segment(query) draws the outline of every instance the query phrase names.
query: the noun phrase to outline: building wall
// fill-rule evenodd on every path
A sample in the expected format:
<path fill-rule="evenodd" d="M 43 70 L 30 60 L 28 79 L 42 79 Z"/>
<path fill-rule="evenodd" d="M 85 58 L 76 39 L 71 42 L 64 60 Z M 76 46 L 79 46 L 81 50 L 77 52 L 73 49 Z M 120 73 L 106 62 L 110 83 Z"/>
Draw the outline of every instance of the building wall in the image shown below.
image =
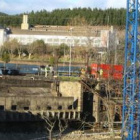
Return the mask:
<path fill-rule="evenodd" d="M 102 47 L 101 38 L 102 37 L 93 37 L 77 36 L 57 36 L 53 35 L 55 36 L 47 35 L 30 35 L 10 34 L 9 37 L 10 40 L 15 39 L 16 39 L 20 42 L 25 45 L 32 43 L 33 41 L 40 40 L 45 40 L 43 41 L 47 44 L 54 45 L 59 45 L 63 43 L 67 44 L 68 46 L 72 45 L 70 46 L 85 46 L 90 43 L 91 43 L 91 46 L 96 47 Z M 106 47 L 105 45 L 104 47 Z"/>
<path fill-rule="evenodd" d="M 100 48 L 112 48 L 116 45 L 113 45 L 117 42 L 116 31 L 112 30 L 113 31 L 107 30 L 101 30 L 101 32 L 100 36 L 84 36 L 64 35 L 36 35 L 34 31 L 30 31 L 30 34 L 22 34 L 22 30 L 21 29 L 21 34 L 10 34 L 6 35 L 6 34 L 2 28 L 0 31 L 0 46 L 7 40 L 11 40 L 16 39 L 20 42 L 25 45 L 29 44 L 37 40 L 45 40 L 43 41 L 47 44 L 56 46 L 61 44 L 64 43 L 68 45 L 69 46 L 85 46 L 89 45 L 93 47 Z"/>
<path fill-rule="evenodd" d="M 7 40 L 7 36 L 6 33 L 4 29 L 0 29 L 0 45 L 1 47 L 6 40 Z"/>
<path fill-rule="evenodd" d="M 3 112 L 4 110 L 6 111 L 10 111 L 12 110 L 12 106 L 16 106 L 16 110 L 14 111 L 21 111 L 25 110 L 25 107 L 30 109 L 26 109 L 32 111 L 47 110 L 47 107 L 51 107 L 51 110 L 59 110 L 58 107 L 61 106 L 62 106 L 62 110 L 68 110 L 68 107 L 73 105 L 74 98 L 72 97 L 55 97 L 41 96 L 43 97 L 39 96 L 16 96 L 10 97 L 10 96 L 8 97 L 0 97 L 0 111 L 2 111 L 2 106 L 4 107 Z"/>
<path fill-rule="evenodd" d="M 81 111 L 82 113 L 83 109 L 83 97 L 82 84 L 78 82 L 73 82 L 67 81 L 69 82 L 64 81 L 66 82 L 60 82 L 59 89 L 59 90 L 62 95 L 63 98 L 63 96 L 66 97 L 74 97 L 75 104 L 76 102 L 77 104 L 77 108 L 78 106 L 77 111 Z"/>

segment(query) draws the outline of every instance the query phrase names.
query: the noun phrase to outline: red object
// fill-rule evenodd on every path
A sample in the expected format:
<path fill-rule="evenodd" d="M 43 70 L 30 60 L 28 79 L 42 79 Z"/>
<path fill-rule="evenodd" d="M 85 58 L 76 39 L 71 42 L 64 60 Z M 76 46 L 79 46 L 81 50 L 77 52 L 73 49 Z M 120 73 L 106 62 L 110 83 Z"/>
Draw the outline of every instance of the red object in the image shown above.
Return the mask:
<path fill-rule="evenodd" d="M 98 64 L 91 64 L 91 67 L 93 71 L 97 71 L 98 67 Z"/>
<path fill-rule="evenodd" d="M 97 73 L 98 69 L 98 64 L 91 64 L 91 74 L 95 76 L 95 78 L 97 78 L 98 72 Z"/>
<path fill-rule="evenodd" d="M 103 76 L 102 77 L 106 79 L 107 79 L 111 76 L 109 75 L 111 74 L 103 72 Z"/>
<path fill-rule="evenodd" d="M 116 79 L 121 80 L 123 78 L 123 74 L 119 73 L 114 73 L 113 75 L 113 79 Z"/>
<path fill-rule="evenodd" d="M 118 71 L 123 72 L 123 66 L 121 65 L 113 65 L 113 69 L 114 71 Z"/>
<path fill-rule="evenodd" d="M 95 78 L 97 78 L 99 74 L 98 74 L 100 69 L 104 70 L 103 71 L 102 79 L 103 78 L 107 79 L 110 78 L 118 80 L 121 80 L 123 77 L 123 66 L 121 65 L 117 65 L 103 64 L 98 64 L 94 63 L 96 64 L 91 64 L 91 74 L 95 76 Z"/>
<path fill-rule="evenodd" d="M 98 66 L 102 69 L 104 70 L 102 71 L 107 71 L 111 70 L 111 65 L 107 64 L 101 64 Z"/>

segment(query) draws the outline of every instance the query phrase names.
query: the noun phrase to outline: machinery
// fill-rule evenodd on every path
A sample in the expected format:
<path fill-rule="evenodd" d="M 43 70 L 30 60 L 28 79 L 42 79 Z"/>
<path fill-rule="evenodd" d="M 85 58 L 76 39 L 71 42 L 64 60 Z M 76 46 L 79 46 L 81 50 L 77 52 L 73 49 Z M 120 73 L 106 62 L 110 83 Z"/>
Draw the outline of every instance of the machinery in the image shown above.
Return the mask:
<path fill-rule="evenodd" d="M 139 29 L 140 15 L 140 3 L 139 5 L 140 0 L 127 0 L 127 10 L 126 29 L 126 36 L 125 55 L 124 74 L 124 81 L 123 100 L 123 110 L 122 129 L 122 138 L 128 140 L 139 140 L 140 138 L 140 42 L 139 34 L 140 35 Z"/>

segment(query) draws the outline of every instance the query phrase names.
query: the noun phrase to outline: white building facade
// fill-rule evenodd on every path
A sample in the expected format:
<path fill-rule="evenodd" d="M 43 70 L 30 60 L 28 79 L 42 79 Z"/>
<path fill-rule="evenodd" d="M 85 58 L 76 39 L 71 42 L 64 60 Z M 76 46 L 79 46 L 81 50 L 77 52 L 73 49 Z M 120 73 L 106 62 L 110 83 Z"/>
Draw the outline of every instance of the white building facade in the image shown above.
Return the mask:
<path fill-rule="evenodd" d="M 4 29 L 0 29 L 0 45 L 1 47 L 4 43 L 4 42 L 8 40 L 8 36 L 5 30 Z"/>
<path fill-rule="evenodd" d="M 57 46 L 63 43 L 67 44 L 69 46 L 87 46 L 99 48 L 111 48 L 115 47 L 116 39 L 117 39 L 116 35 L 116 31 L 105 30 L 101 30 L 100 32 L 100 36 L 93 36 L 87 37 L 88 36 L 67 35 L 69 34 L 63 35 L 58 35 L 58 32 L 57 35 L 49 35 L 49 33 L 45 35 L 46 34 L 38 34 L 34 31 L 29 31 L 29 34 L 28 32 L 23 34 L 21 29 L 21 31 L 18 34 L 13 32 L 12 34 L 5 34 L 7 33 L 3 30 L 5 29 L 0 29 L 0 47 L 5 41 L 9 41 L 15 39 L 19 42 L 24 45 L 27 45 L 37 40 L 43 40 L 46 44 L 54 46 Z"/>

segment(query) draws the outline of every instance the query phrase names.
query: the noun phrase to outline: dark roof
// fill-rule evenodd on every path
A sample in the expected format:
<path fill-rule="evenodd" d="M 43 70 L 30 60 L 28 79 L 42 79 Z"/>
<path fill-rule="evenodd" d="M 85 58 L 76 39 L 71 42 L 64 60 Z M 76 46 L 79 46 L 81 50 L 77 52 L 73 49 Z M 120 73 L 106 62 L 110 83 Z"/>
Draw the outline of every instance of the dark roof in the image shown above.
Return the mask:
<path fill-rule="evenodd" d="M 28 35 L 58 35 L 63 36 L 64 35 L 71 36 L 71 33 L 67 30 L 48 30 L 44 31 L 43 29 L 43 31 L 39 30 L 30 30 L 32 29 L 26 30 L 16 29 L 12 29 L 12 34 Z M 72 34 L 74 36 L 88 36 L 89 34 L 87 32 L 83 31 L 73 31 Z M 93 30 L 90 34 L 90 36 L 97 36 L 95 37 L 100 36 L 100 33 L 96 34 L 98 33 L 95 34 Z"/>

